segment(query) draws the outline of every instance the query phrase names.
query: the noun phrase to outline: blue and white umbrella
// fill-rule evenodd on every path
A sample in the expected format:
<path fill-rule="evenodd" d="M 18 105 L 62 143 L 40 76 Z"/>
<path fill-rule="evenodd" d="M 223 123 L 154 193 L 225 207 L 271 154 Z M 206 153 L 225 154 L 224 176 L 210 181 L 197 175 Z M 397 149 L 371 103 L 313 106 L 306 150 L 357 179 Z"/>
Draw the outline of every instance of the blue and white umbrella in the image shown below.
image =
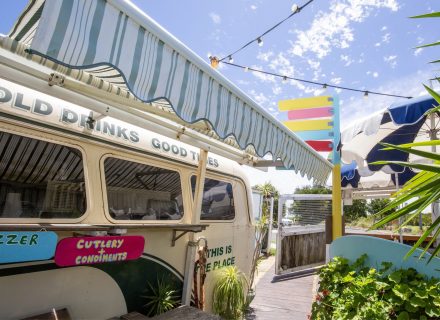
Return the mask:
<path fill-rule="evenodd" d="M 356 189 L 364 180 L 370 185 L 361 187 L 388 186 L 396 186 L 395 173 L 398 173 L 399 186 L 416 174 L 410 170 L 398 165 L 371 165 L 370 163 L 377 161 L 408 161 L 418 163 L 425 162 L 423 158 L 396 150 L 384 151 L 381 143 L 400 144 L 431 140 L 436 138 L 440 120 L 437 114 L 427 116 L 426 112 L 438 105 L 431 96 L 422 97 L 410 99 L 403 102 L 394 104 L 362 120 L 356 122 L 341 132 L 341 140 L 342 144 L 341 153 L 342 162 L 349 165 L 342 168 L 343 187 L 349 184 Z M 375 178 L 378 182 L 374 183 Z"/>
<path fill-rule="evenodd" d="M 382 171 L 370 171 L 371 175 L 366 175 L 362 176 L 360 175 L 355 162 L 351 164 L 347 165 L 343 165 L 341 169 L 341 186 L 344 188 L 367 189 L 384 188 L 391 188 L 395 189 L 397 185 L 400 187 L 402 186 L 409 180 L 417 174 L 409 168 L 404 168 L 404 172 L 390 174 Z"/>

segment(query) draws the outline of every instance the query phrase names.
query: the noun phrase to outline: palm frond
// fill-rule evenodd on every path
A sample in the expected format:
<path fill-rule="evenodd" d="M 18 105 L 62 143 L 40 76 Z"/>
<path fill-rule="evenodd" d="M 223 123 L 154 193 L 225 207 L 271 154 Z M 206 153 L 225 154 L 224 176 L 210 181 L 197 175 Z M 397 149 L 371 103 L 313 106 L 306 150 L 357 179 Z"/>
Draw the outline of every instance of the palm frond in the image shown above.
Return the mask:
<path fill-rule="evenodd" d="M 418 15 L 410 17 L 411 18 L 416 18 L 414 19 L 421 18 L 433 18 L 440 17 L 440 12 L 433 12 L 433 13 Z"/>

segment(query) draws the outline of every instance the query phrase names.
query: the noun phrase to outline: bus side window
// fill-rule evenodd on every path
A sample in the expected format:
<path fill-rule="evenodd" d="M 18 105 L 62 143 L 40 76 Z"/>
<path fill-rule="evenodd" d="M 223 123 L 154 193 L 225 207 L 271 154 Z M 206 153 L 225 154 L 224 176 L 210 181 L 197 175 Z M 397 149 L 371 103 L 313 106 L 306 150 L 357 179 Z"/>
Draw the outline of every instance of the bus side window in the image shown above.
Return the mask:
<path fill-rule="evenodd" d="M 180 174 L 176 171 L 161 168 L 141 163 L 110 157 L 104 160 L 104 166 L 108 204 L 108 210 L 112 218 L 118 220 L 180 220 L 183 216 L 183 205 Z"/>
<path fill-rule="evenodd" d="M 0 218 L 76 219 L 82 216 L 86 211 L 86 196 L 82 154 L 75 148 L 5 132 L 0 132 Z"/>
<path fill-rule="evenodd" d="M 201 220 L 233 220 L 235 217 L 235 213 L 234 198 L 231 183 L 208 178 L 205 178 L 202 205 Z M 191 181 L 192 193 L 194 198 L 196 180 L 196 176 L 192 176 Z"/>

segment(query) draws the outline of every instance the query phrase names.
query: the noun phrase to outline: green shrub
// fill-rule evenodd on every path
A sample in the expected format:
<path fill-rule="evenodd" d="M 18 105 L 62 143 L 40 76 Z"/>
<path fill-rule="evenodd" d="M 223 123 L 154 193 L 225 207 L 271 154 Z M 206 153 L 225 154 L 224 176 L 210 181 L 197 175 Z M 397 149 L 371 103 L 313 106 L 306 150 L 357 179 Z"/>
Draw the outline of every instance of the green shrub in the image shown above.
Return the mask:
<path fill-rule="evenodd" d="M 244 274 L 238 270 L 237 266 L 228 266 L 218 270 L 217 280 L 214 286 L 213 293 L 213 309 L 214 313 L 219 315 L 223 318 L 229 320 L 241 319 L 246 300 L 245 294 L 246 284 L 246 280 Z"/>
<path fill-rule="evenodd" d="M 428 279 L 414 269 L 392 269 L 392 264 L 384 261 L 380 270 L 363 266 L 367 255 L 362 255 L 356 262 L 350 265 L 347 259 L 336 256 L 331 262 L 319 271 L 320 282 L 319 289 L 312 307 L 311 319 L 316 320 L 339 319 L 369 320 L 378 319 L 396 319 L 400 320 L 419 319 L 440 319 L 440 279 Z"/>
<path fill-rule="evenodd" d="M 174 289 L 172 285 L 162 278 L 163 279 L 157 279 L 156 285 L 147 282 L 147 295 L 142 295 L 147 301 L 144 306 L 148 310 L 147 313 L 148 316 L 153 316 L 161 314 L 166 312 L 175 308 L 179 305 L 179 297 L 178 292 Z"/>

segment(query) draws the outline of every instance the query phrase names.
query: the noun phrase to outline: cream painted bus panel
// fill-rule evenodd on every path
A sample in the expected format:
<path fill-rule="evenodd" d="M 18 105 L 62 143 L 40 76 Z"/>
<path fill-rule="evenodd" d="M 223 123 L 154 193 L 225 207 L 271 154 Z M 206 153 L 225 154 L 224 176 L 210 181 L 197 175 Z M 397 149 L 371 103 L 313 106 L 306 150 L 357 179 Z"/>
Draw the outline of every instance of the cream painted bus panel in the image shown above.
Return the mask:
<path fill-rule="evenodd" d="M 184 275 L 184 270 L 188 237 L 188 235 L 183 236 L 177 240 L 174 247 L 171 246 L 172 236 L 172 229 L 165 229 L 157 230 L 149 229 L 144 231 L 132 232 L 127 233 L 130 235 L 134 234 L 144 236 L 145 238 L 145 247 L 144 252 L 159 258 L 175 268 L 180 274 Z"/>
<path fill-rule="evenodd" d="M 67 308 L 73 319 L 105 319 L 127 313 L 127 310 L 124 297 L 119 287 L 113 279 L 103 271 L 89 267 L 74 267 L 0 277 L 0 287 L 2 291 L 0 301 L 0 320 L 17 319 L 49 312 L 53 309 Z"/>

